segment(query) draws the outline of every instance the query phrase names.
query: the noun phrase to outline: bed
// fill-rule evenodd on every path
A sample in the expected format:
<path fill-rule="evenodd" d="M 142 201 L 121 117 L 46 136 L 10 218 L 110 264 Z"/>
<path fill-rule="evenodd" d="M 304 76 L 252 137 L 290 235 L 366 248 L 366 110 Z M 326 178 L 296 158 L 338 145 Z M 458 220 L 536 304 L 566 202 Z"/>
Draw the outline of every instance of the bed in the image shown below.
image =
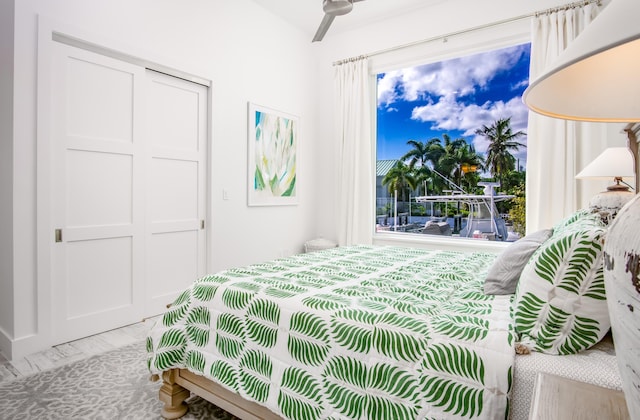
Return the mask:
<path fill-rule="evenodd" d="M 180 418 L 187 410 L 184 400 L 193 392 L 242 419 L 326 419 L 507 418 L 528 403 L 526 399 L 517 399 L 518 410 L 512 408 L 514 376 L 518 384 L 516 350 L 552 357 L 595 351 L 610 326 L 593 307 L 567 315 L 567 303 L 576 308 L 572 293 L 601 305 L 602 241 L 605 230 L 598 218 L 581 211 L 555 226 L 553 230 L 527 238 L 503 254 L 471 253 L 384 246 L 345 246 L 214 273 L 197 280 L 176 299 L 147 337 L 148 369 L 163 378 L 160 394 L 165 418 Z M 539 281 L 541 265 L 544 284 L 559 278 L 548 302 L 541 302 L 539 294 L 549 296 L 549 290 L 533 281 L 522 281 L 527 276 Z M 497 290 L 486 293 L 487 279 L 497 273 Z M 608 352 L 608 367 L 615 366 L 615 357 Z M 618 387 L 616 374 L 607 386 Z M 512 284 L 514 269 L 518 271 L 516 284 Z M 555 273 L 548 261 L 556 261 Z M 530 392 L 523 379 L 524 394 Z M 507 271 L 510 279 L 499 277 Z M 563 335 L 553 328 L 570 332 Z"/>

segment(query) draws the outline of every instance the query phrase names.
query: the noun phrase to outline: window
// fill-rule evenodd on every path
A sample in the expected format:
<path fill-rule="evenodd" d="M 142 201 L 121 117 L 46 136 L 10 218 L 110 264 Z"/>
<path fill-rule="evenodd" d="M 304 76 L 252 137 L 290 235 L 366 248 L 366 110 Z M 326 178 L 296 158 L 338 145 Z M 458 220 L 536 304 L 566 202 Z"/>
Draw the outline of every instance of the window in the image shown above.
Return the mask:
<path fill-rule="evenodd" d="M 496 240 L 514 240 L 524 234 L 524 214 L 527 129 L 528 111 L 520 98 L 528 84 L 530 44 L 525 43 L 414 66 L 377 73 L 376 210 L 376 232 L 401 232 L 408 235 L 438 235 L 456 238 L 469 237 Z"/>

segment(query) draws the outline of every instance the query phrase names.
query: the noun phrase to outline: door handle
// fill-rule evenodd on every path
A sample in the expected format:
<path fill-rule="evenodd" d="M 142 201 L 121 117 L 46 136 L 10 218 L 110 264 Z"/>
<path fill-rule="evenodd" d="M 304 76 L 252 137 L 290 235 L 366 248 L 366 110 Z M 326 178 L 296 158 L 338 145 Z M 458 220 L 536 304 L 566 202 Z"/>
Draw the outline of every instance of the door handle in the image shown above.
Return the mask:
<path fill-rule="evenodd" d="M 55 243 L 62 242 L 62 229 L 55 229 Z"/>

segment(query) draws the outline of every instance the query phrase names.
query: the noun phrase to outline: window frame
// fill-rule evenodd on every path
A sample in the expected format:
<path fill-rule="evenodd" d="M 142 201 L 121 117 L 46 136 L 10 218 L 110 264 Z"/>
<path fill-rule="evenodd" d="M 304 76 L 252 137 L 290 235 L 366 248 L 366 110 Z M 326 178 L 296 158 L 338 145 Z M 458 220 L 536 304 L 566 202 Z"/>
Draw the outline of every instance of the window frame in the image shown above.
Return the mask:
<path fill-rule="evenodd" d="M 375 54 L 369 58 L 369 73 L 372 92 L 372 123 L 371 132 L 377 133 L 377 74 L 403 68 L 433 63 L 531 42 L 531 18 L 522 18 L 509 21 L 442 36 Z M 373 245 L 388 245 L 409 246 L 433 249 L 473 251 L 499 252 L 509 245 L 509 242 L 495 241 L 481 241 L 464 238 L 452 238 L 424 235 L 410 235 L 394 232 L 377 232 L 375 226 L 371 226 Z M 376 214 L 376 181 L 377 135 L 374 134 L 371 140 L 373 144 L 372 164 L 373 172 L 371 176 L 373 195 L 370 207 L 374 221 Z"/>

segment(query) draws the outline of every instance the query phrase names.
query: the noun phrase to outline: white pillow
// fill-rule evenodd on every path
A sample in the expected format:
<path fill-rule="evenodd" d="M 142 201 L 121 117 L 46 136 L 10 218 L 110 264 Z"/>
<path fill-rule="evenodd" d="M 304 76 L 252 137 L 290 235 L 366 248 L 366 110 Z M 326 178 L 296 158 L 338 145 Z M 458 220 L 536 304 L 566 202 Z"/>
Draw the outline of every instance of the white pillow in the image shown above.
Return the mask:
<path fill-rule="evenodd" d="M 515 293 L 519 278 L 525 266 L 533 254 L 552 234 L 552 229 L 544 229 L 532 233 L 524 237 L 509 245 L 496 259 L 489 269 L 484 285 L 484 293 L 490 295 L 503 295 Z"/>

